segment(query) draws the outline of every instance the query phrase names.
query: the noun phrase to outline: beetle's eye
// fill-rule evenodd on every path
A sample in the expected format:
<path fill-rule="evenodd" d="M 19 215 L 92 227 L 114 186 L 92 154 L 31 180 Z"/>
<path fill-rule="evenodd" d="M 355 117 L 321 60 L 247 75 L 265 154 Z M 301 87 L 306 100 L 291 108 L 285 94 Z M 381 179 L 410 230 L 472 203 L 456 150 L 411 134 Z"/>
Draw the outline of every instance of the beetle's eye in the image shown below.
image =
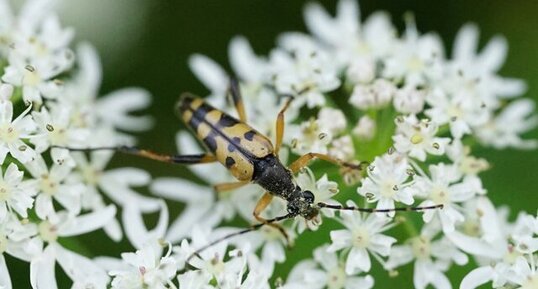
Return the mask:
<path fill-rule="evenodd" d="M 307 190 L 303 192 L 303 198 L 309 203 L 313 203 L 314 201 L 314 194 L 310 191 Z"/>

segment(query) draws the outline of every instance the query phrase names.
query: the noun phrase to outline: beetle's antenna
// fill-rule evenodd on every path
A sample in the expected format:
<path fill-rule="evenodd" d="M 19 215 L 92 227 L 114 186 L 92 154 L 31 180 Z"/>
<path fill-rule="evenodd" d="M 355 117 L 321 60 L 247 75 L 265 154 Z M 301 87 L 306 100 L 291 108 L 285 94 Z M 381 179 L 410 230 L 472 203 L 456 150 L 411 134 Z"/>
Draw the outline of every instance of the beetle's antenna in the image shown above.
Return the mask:
<path fill-rule="evenodd" d="M 233 237 L 257 230 L 266 225 L 295 217 L 296 215 L 288 214 L 287 215 L 281 216 L 271 219 L 266 220 L 265 222 L 256 224 L 249 227 L 245 229 L 226 235 L 215 240 L 209 243 L 198 249 L 194 252 L 187 258 L 186 263 L 188 264 L 191 259 L 195 256 L 200 257 L 200 253 L 209 248 L 223 241 Z"/>
<path fill-rule="evenodd" d="M 321 208 L 326 208 L 336 210 L 346 210 L 364 212 L 370 213 L 374 213 L 378 212 L 381 213 L 385 213 L 399 211 L 421 211 L 435 209 L 442 209 L 444 205 L 440 204 L 428 206 L 412 207 L 401 207 L 389 209 L 364 208 L 352 206 L 330 205 L 332 204 L 322 203 L 321 202 L 316 204 Z"/>
<path fill-rule="evenodd" d="M 56 148 L 65 149 L 70 151 L 87 152 L 103 150 L 116 151 L 128 151 L 130 147 L 124 146 L 109 146 L 97 147 L 81 148 L 65 146 L 51 145 L 50 147 L 52 148 Z"/>

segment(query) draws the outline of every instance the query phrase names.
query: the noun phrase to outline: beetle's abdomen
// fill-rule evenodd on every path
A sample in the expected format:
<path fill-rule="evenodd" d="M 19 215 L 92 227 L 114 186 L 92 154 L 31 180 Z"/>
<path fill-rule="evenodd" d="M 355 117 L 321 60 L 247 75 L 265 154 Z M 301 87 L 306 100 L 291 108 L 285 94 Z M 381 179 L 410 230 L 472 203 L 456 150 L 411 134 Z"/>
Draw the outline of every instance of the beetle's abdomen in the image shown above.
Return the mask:
<path fill-rule="evenodd" d="M 194 97 L 189 94 L 184 94 L 181 98 L 178 104 L 178 109 L 181 116 L 186 125 L 191 128 L 200 140 L 204 143 L 208 150 L 214 154 L 219 162 L 226 166 L 237 179 L 243 181 L 252 180 L 254 169 L 253 162 L 255 159 L 262 158 L 273 153 L 273 147 L 270 141 L 264 136 L 246 124 L 204 102 L 202 99 Z"/>

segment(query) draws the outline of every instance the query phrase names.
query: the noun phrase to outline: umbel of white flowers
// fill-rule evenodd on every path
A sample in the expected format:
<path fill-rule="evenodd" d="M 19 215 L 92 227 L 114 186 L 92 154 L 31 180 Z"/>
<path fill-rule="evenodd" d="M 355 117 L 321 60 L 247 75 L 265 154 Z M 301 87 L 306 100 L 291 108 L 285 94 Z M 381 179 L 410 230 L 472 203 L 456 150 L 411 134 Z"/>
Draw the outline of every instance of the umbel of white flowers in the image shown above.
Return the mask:
<path fill-rule="evenodd" d="M 394 277 L 402 265 L 411 263 L 414 288 L 475 288 L 488 282 L 492 287 L 537 288 L 538 217 L 521 212 L 513 223 L 507 220 L 506 211 L 491 204 L 479 174 L 490 167 L 487 160 L 474 156 L 469 143 L 496 148 L 536 149 L 537 141 L 521 137 L 538 123 L 532 101 L 518 97 L 527 89 L 523 81 L 497 75 L 507 53 L 507 42 L 498 35 L 478 53 L 478 28 L 468 23 L 456 36 L 452 57 L 445 54 L 441 39 L 434 33 L 420 34 L 411 18 L 402 33 L 398 33 L 385 13 L 375 13 L 361 21 L 356 1 L 340 0 L 334 17 L 317 4 L 308 4 L 304 10 L 308 33 L 287 32 L 278 37 L 277 46 L 266 56 L 256 55 L 245 38 L 237 36 L 230 41 L 229 58 L 234 73 L 226 73 L 217 63 L 202 55 L 192 55 L 189 66 L 210 91 L 207 101 L 226 111 L 234 111 L 224 103 L 230 74 L 238 76 L 250 125 L 273 140 L 275 133 L 274 119 L 283 104 L 280 95 L 289 94 L 295 98 L 287 114 L 282 163 L 306 152 L 324 153 L 349 162 L 370 161 L 365 175 L 344 171 L 342 181 L 331 180 L 328 174 L 305 168 L 294 178 L 300 187 L 313 193 L 316 201 L 334 205 L 366 204 L 378 208 L 443 204 L 445 209 L 424 211 L 421 224 L 405 221 L 407 215 L 323 211 L 321 220 L 329 218 L 337 221 L 328 236 L 317 235 L 320 244 L 306 260 L 287 260 L 286 243 L 279 231 L 269 226 L 213 245 L 185 263 L 191 253 L 224 235 L 242 228 L 229 228 L 229 221 L 239 218 L 252 224 L 252 210 L 263 192 L 259 186 L 250 185 L 215 196 L 212 185 L 234 180 L 221 165 L 192 166 L 191 171 L 202 183 L 179 178 L 152 179 L 144 170 L 124 167 L 107 169 L 112 152 L 101 151 L 84 154 L 50 146 L 91 147 L 133 144 L 134 138 L 122 132 L 150 129 L 151 117 L 129 115 L 149 105 L 150 95 L 142 89 L 128 88 L 98 98 L 101 70 L 97 55 L 87 43 L 70 48 L 74 30 L 62 27 L 52 8 L 52 0 L 28 0 L 16 16 L 5 0 L 0 0 L 0 56 L 3 69 L 0 99 L 0 288 L 13 289 L 6 255 L 29 263 L 32 288 L 57 288 L 56 265 L 71 279 L 74 288 L 365 288 L 371 288 L 380 277 L 370 273 L 373 263 L 378 263 Z M 121 254 L 121 259 L 109 256 L 93 256 L 57 241 L 102 229 L 113 242 L 126 237 L 137 252 Z M 292 241 L 306 230 L 317 230 L 317 224 L 298 218 L 281 223 Z M 181 131 L 177 136 L 178 151 L 185 154 L 202 152 L 193 136 Z M 477 265 L 461 280 L 449 280 L 449 268 L 466 264 L 471 257 Z M 263 214 L 269 218 L 285 214 L 286 203 L 275 199 Z M 290 261 L 297 263 L 284 280 L 274 272 L 275 265 Z M 185 209 L 172 221 L 165 200 L 184 204 Z M 157 225 L 148 229 L 143 216 L 158 212 Z M 147 185 L 153 194 L 145 197 L 133 188 Z M 395 234 L 392 228 L 401 226 L 403 234 Z"/>

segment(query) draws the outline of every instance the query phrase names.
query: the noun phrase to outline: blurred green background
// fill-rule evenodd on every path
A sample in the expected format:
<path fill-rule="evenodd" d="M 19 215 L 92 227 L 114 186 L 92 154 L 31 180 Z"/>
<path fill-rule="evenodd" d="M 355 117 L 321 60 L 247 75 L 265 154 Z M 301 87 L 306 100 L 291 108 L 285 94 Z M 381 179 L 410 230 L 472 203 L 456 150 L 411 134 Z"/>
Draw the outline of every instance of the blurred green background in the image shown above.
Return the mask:
<path fill-rule="evenodd" d="M 96 1 L 93 9 L 72 4 L 62 11 L 66 24 L 78 25 L 79 38 L 88 40 L 96 45 L 103 60 L 104 74 L 102 94 L 127 86 L 140 86 L 150 91 L 154 97 L 152 106 L 147 113 L 155 117 L 156 124 L 153 130 L 139 134 L 140 146 L 163 152 L 175 152 L 174 135 L 183 126 L 171 110 L 180 92 L 191 91 L 203 96 L 208 92 L 189 70 L 187 60 L 191 53 L 201 53 L 207 55 L 228 68 L 227 49 L 230 38 L 239 34 L 246 36 L 258 54 L 265 54 L 274 46 L 276 36 L 283 31 L 305 31 L 302 10 L 307 1 L 265 0 L 202 1 L 188 0 L 117 0 L 113 1 Z M 500 33 L 509 40 L 509 56 L 501 72 L 502 75 L 526 79 L 529 86 L 526 96 L 538 101 L 538 1 L 511 0 L 473 1 L 459 1 L 363 0 L 360 4 L 362 19 L 378 10 L 389 11 L 400 32 L 403 26 L 402 15 L 409 11 L 414 13 L 420 32 L 435 31 L 439 33 L 449 51 L 457 31 L 465 23 L 471 21 L 480 25 L 482 45 L 494 35 Z M 475 153 L 488 159 L 494 167 L 482 175 L 489 196 L 496 205 L 505 204 L 512 208 L 512 218 L 520 209 L 535 214 L 538 207 L 538 151 L 495 150 L 481 149 Z M 154 176 L 179 176 L 187 171 L 183 168 L 120 156 L 116 156 L 115 165 L 131 165 L 144 168 Z M 319 231 L 307 233 L 298 242 L 287 258 L 310 256 L 312 248 L 328 239 L 328 226 Z M 397 278 L 391 278 L 377 266 L 372 273 L 376 281 L 375 288 L 392 288 L 396 284 L 402 288 L 412 288 L 412 268 L 407 266 Z M 88 254 L 97 252 L 111 254 L 131 249 L 126 244 L 101 243 L 88 246 Z M 20 263 L 12 263 L 14 270 L 22 273 L 12 273 L 16 288 L 28 288 L 27 265 Z M 451 279 L 455 288 L 469 267 L 450 270 Z M 79 238 L 82 244 L 103 237 L 102 232 Z M 278 267 L 276 275 L 284 276 L 291 266 L 290 262 Z M 334 12 L 336 2 L 323 0 L 324 6 Z M 528 137 L 538 138 L 538 131 L 534 130 Z M 179 207 L 172 210 L 174 215 L 179 211 Z"/>

